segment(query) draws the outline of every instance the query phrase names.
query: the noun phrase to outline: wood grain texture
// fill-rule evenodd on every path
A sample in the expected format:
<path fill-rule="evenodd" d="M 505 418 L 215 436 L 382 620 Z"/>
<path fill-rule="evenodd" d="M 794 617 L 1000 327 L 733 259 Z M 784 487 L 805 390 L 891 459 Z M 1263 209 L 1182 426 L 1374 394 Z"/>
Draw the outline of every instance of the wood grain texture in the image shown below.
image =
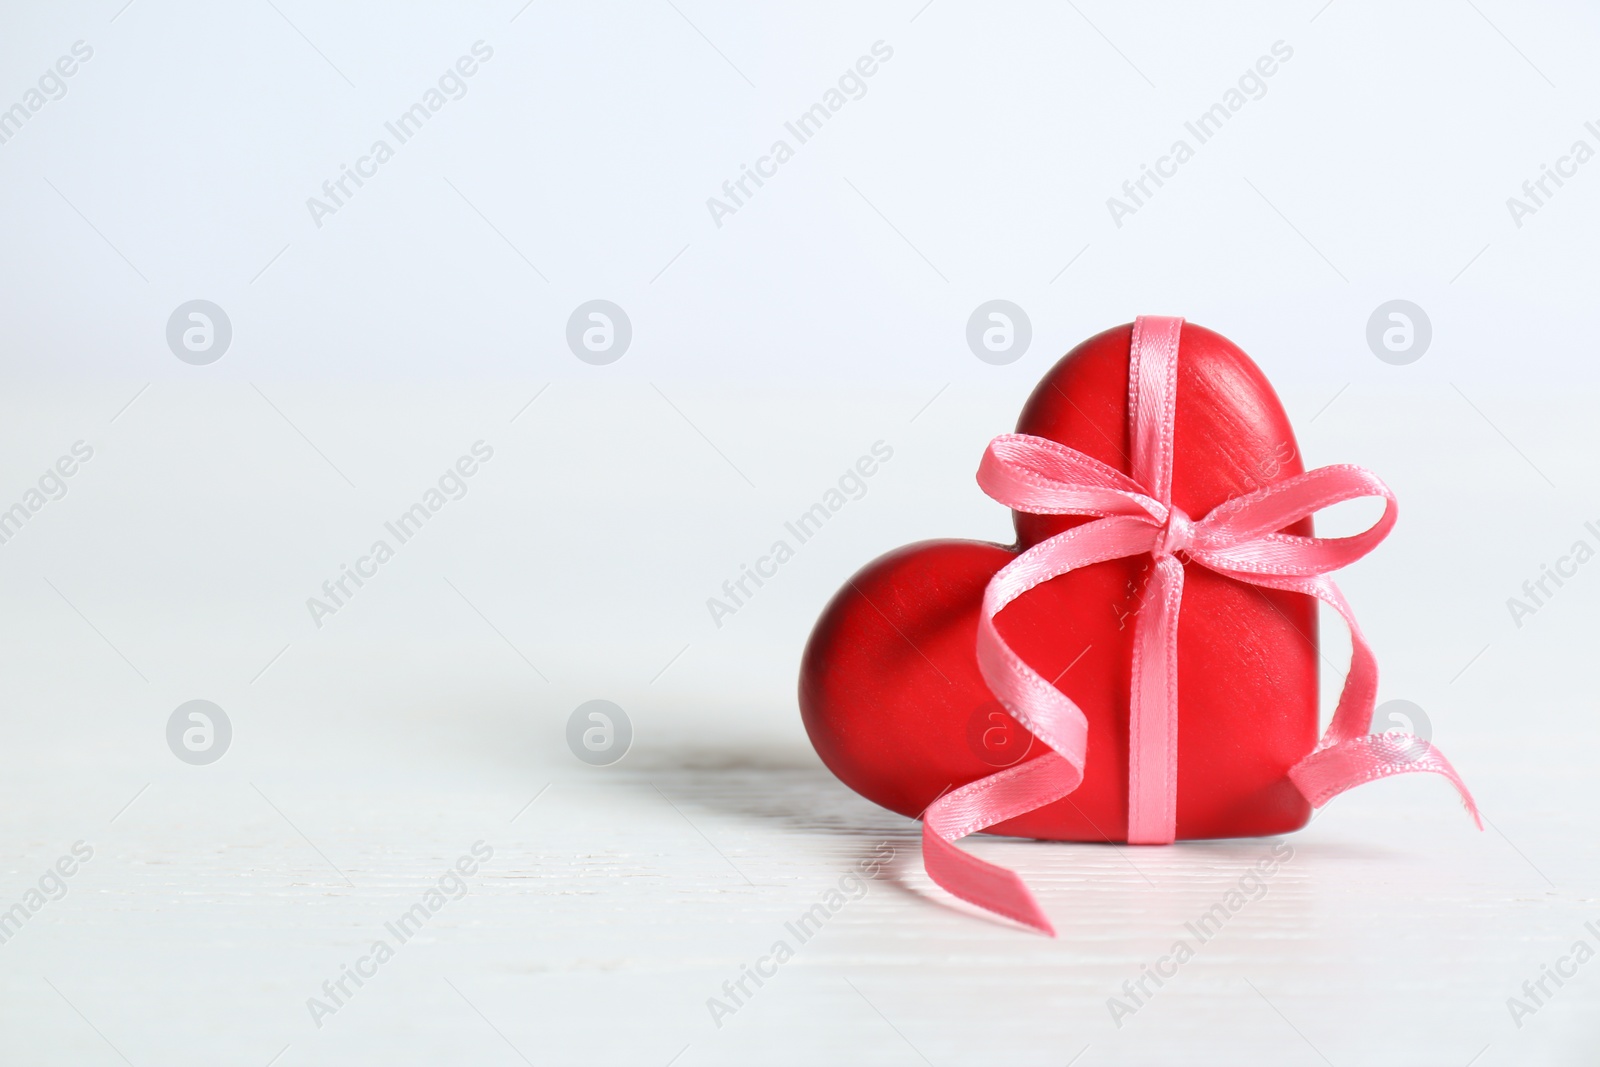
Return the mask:
<path fill-rule="evenodd" d="M 840 401 L 839 459 L 803 447 L 764 456 L 761 484 L 800 486 L 773 512 L 720 496 L 734 476 L 687 430 L 660 449 L 660 467 L 623 488 L 670 514 L 641 537 L 612 504 L 543 482 L 552 450 L 621 405 L 637 420 L 676 418 L 649 389 L 579 391 L 495 435 L 496 465 L 321 630 L 307 621 L 303 599 L 475 434 L 486 410 L 506 419 L 527 397 L 403 397 L 383 409 L 432 437 L 387 469 L 377 455 L 410 439 L 367 414 L 373 498 L 354 499 L 331 472 L 305 502 L 314 455 L 259 450 L 276 416 L 247 388 L 197 397 L 152 385 L 75 487 L 0 555 L 0 709 L 0 914 L 80 839 L 95 855 L 0 948 L 0 1063 L 116 1065 L 553 1064 L 1064 1064 L 1547 1065 L 1587 1067 L 1600 1021 L 1599 964 L 1587 964 L 1518 1029 L 1506 1004 L 1599 921 L 1592 681 L 1600 586 L 1586 570 L 1519 630 L 1505 616 L 1504 597 L 1582 530 L 1582 518 L 1551 508 L 1520 458 L 1447 390 L 1400 398 L 1352 390 L 1301 439 L 1314 461 L 1361 460 L 1392 479 L 1408 510 L 1385 548 L 1340 579 L 1384 665 L 1383 696 L 1416 699 L 1492 822 L 1480 835 L 1439 780 L 1385 780 L 1339 798 L 1289 842 L 1295 855 L 1119 1027 L 1108 1007 L 1267 855 L 1271 839 L 1141 849 L 977 837 L 969 847 L 1024 874 L 1062 934 L 1052 941 L 962 909 L 920 875 L 913 822 L 865 802 L 828 774 L 807 745 L 792 694 L 800 647 L 818 608 L 864 557 L 933 530 L 1003 537 L 1007 517 L 949 492 L 1016 397 L 935 409 L 897 440 L 896 465 L 720 631 L 701 612 L 704 596 L 876 434 L 882 398 Z M 307 1007 L 481 839 L 495 852 L 319 1029 Z M 585 767 L 566 748 L 568 714 L 595 696 L 616 700 L 633 717 L 634 749 L 615 767 Z M 207 768 L 179 763 L 162 734 L 172 709 L 200 695 L 228 709 L 234 747 Z M 802 945 L 789 931 L 885 841 L 898 853 L 861 899 L 843 902 Z M 783 938 L 795 952 L 720 1028 L 706 1005 Z M 215 438 L 201 491 L 179 477 L 200 418 Z M 798 439 L 822 402 L 751 404 Z M 1507 490 L 1506 511 L 1462 523 L 1485 472 Z M 1410 418 L 1443 428 L 1452 462 L 1406 446 Z M 573 484 L 600 485 L 621 456 L 576 456 Z M 1574 458 L 1553 475 L 1600 499 L 1600 476 Z M 651 496 L 671 475 L 703 490 Z M 1312 413 L 1333 391 L 1288 402 Z M 907 420 L 933 389 L 894 408 Z"/>
<path fill-rule="evenodd" d="M 1519 1034 L 1509 1023 L 1504 999 L 1579 936 L 1600 905 L 1557 885 L 1594 884 L 1593 852 L 1563 849 L 1560 816 L 1516 816 L 1480 837 L 1436 782 L 1384 782 L 1342 800 L 1289 841 L 1294 854 L 1221 923 L 1203 919 L 1273 847 L 1268 839 L 1142 848 L 975 839 L 973 850 L 1025 872 L 1062 933 L 1053 941 L 979 916 L 933 888 L 921 874 L 912 823 L 857 799 L 796 745 L 718 755 L 690 747 L 636 752 L 621 766 L 576 774 L 569 765 L 482 783 L 467 776 L 275 776 L 262 781 L 160 779 L 94 838 L 95 858 L 0 951 L 4 1027 L 17 1062 L 117 1062 L 108 1041 L 134 1064 L 239 1062 L 283 1065 L 346 1062 L 609 1063 L 1062 1063 L 1243 1062 L 1366 1064 L 1587 1062 L 1574 1037 L 1595 1019 L 1593 984 L 1572 983 Z M 494 858 L 319 1029 L 304 1003 L 364 952 L 477 839 L 493 845 Z M 718 1027 L 706 1003 L 782 940 L 795 952 Z M 1107 1004 L 1181 939 L 1195 952 L 1118 1027 Z M 51 814 L 51 828 L 88 824 L 117 797 L 102 783 Z M 42 833 L 5 874 L 9 893 L 47 862 L 63 833 Z M 847 873 L 885 841 L 896 857 L 861 895 Z M 800 942 L 791 926 L 842 884 L 846 900 Z M 13 783 L 5 805 L 13 828 L 26 820 L 27 794 Z M 1491 815 L 1501 788 L 1479 782 Z"/>

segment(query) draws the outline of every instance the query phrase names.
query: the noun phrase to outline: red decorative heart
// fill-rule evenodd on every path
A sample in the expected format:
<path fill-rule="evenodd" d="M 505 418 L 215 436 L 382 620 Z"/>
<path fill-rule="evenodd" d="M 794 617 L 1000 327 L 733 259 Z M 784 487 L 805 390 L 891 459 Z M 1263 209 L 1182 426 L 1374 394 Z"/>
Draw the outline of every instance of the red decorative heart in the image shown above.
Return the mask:
<path fill-rule="evenodd" d="M 864 567 L 828 604 L 811 635 L 801 664 L 800 705 L 810 740 L 829 769 L 863 797 L 912 818 L 945 792 L 1047 751 L 997 704 L 979 675 L 974 649 L 981 594 L 993 574 L 1030 546 L 1089 519 L 1014 513 L 1018 542 L 1010 546 L 963 540 L 926 541 L 895 550 Z M 1317 743 L 1318 659 L 1315 600 L 1250 585 L 1187 562 L 1178 634 L 1177 838 L 1275 835 L 1305 826 L 1311 807 L 1285 775 Z M 1121 841 L 1127 837 L 1129 696 L 1132 626 L 1150 557 L 1134 557 L 1087 566 L 1038 586 L 1002 611 L 996 622 L 1007 643 L 1081 708 L 1089 724 L 1086 770 L 1081 786 L 1067 797 L 990 828 L 991 833 L 1056 840 Z M 1245 353 L 1216 333 L 1185 322 L 1178 365 L 1172 502 L 1197 519 L 1226 500 L 1304 471 L 1291 426 L 1270 384 Z M 1055 440 L 1129 474 L 1128 394 L 1131 324 L 1090 338 L 1053 366 L 1025 404 L 1016 432 Z M 1309 518 L 1286 531 L 1310 536 Z"/>

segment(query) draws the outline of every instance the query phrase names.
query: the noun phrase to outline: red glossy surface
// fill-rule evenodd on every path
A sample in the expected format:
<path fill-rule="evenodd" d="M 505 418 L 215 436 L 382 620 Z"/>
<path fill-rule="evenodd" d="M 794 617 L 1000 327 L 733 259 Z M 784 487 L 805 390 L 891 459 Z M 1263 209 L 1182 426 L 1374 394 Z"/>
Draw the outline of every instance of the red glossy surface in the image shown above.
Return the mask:
<path fill-rule="evenodd" d="M 925 541 L 896 550 L 867 565 L 827 604 L 802 659 L 799 704 L 818 755 L 841 780 L 871 801 L 915 817 L 937 796 L 1020 759 L 1038 758 L 1044 748 L 999 709 L 978 673 L 973 647 L 981 594 L 989 578 L 1018 552 L 1084 519 L 1017 514 L 1015 546 L 956 540 Z M 1288 768 L 1312 750 L 1318 730 L 1316 612 L 1311 598 L 1261 589 L 1187 563 L 1179 627 L 1178 838 L 1265 835 L 1298 829 L 1311 809 L 1286 778 Z M 1065 574 L 1025 594 L 998 617 L 1000 632 L 1026 661 L 1076 702 L 1090 722 L 1084 782 L 1073 795 L 990 829 L 994 833 L 1059 840 L 1126 840 L 1128 691 L 1132 628 L 1148 557 L 1132 557 Z M 1226 499 L 1303 470 L 1291 427 L 1270 385 L 1245 354 L 1213 331 L 1185 323 L 1179 357 L 1173 501 L 1196 519 Z M 1130 324 L 1100 334 L 1074 349 L 1050 370 L 1023 408 L 1017 432 L 1048 437 L 1128 472 L 1127 384 Z M 1309 519 L 1291 531 L 1310 533 Z"/>

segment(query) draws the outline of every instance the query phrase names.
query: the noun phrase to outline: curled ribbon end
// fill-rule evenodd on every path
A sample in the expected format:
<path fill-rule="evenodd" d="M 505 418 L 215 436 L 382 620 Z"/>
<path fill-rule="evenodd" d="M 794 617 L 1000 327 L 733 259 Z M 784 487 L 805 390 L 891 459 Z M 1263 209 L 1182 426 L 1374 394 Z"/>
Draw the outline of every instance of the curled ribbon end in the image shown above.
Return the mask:
<path fill-rule="evenodd" d="M 1018 922 L 1050 938 L 1057 938 L 1057 933 L 1050 920 L 1020 877 L 1016 877 L 1015 882 L 1019 895 L 1016 902 L 1019 906 L 1017 912 L 1009 916 Z"/>
<path fill-rule="evenodd" d="M 925 870 L 936 883 L 957 897 L 977 906 L 996 913 L 1053 938 L 1057 936 L 1053 925 L 1021 878 L 1016 873 L 989 863 L 959 849 L 934 826 L 935 819 L 929 818 L 923 824 L 922 839 Z"/>
<path fill-rule="evenodd" d="M 1409 734 L 1388 732 L 1357 736 L 1315 751 L 1290 770 L 1289 777 L 1313 806 L 1320 808 L 1335 796 L 1366 782 L 1397 774 L 1420 772 L 1434 773 L 1446 778 L 1457 791 L 1467 811 L 1480 831 L 1484 828 L 1480 812 L 1468 788 L 1455 769 L 1437 748 L 1424 739 Z"/>
<path fill-rule="evenodd" d="M 1020 906 L 1018 912 L 1010 916 L 1018 922 L 1050 938 L 1057 938 L 1057 933 L 1050 920 L 1021 879 L 1017 877 L 1016 884 L 1020 894 L 1017 902 Z"/>

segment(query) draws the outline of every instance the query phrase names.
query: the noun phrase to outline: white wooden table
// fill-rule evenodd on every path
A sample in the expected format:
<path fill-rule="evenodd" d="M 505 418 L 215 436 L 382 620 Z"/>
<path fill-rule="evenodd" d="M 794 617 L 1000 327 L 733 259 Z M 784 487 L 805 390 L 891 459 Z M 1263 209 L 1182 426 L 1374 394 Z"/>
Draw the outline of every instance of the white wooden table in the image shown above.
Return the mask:
<path fill-rule="evenodd" d="M 1081 1063 L 1586 1064 L 1600 1008 L 1588 965 L 1517 1026 L 1506 1002 L 1569 952 L 1597 918 L 1591 723 L 1581 714 L 1596 591 L 1584 574 L 1519 631 L 1501 602 L 1527 561 L 1582 526 L 1562 515 L 1521 531 L 1456 526 L 1450 510 L 1482 469 L 1515 481 L 1518 456 L 1465 419 L 1446 431 L 1460 470 L 1394 451 L 1386 470 L 1410 508 L 1391 542 L 1343 583 L 1384 663 L 1384 695 L 1416 699 L 1492 821 L 1478 834 L 1443 783 L 1425 776 L 1377 783 L 1340 798 L 1288 842 L 1294 856 L 1203 945 L 1187 931 L 1271 851 L 1271 841 L 1231 841 L 1136 849 L 975 839 L 967 847 L 1022 871 L 1061 931 L 1055 941 L 972 914 L 921 873 L 914 823 L 872 807 L 832 779 L 808 749 L 792 699 L 793 670 L 812 611 L 862 558 L 943 523 L 998 537 L 1004 524 L 979 501 L 937 503 L 958 446 L 980 440 L 1009 397 L 972 395 L 917 423 L 882 486 L 720 631 L 701 613 L 703 598 L 786 509 L 701 500 L 716 522 L 663 523 L 634 556 L 582 570 L 540 564 L 610 535 L 587 522 L 544 524 L 547 439 L 576 432 L 615 396 L 557 384 L 541 421 L 503 422 L 519 405 L 476 390 L 392 395 L 390 413 L 325 429 L 369 485 L 355 501 L 329 473 L 291 513 L 279 509 L 318 459 L 291 449 L 273 458 L 235 507 L 206 469 L 251 470 L 250 446 L 275 417 L 253 393 L 154 387 L 107 430 L 71 493 L 4 547 L 6 744 L 0 826 L 8 843 L 0 902 L 10 906 L 80 839 L 94 854 L 0 949 L 1 1020 L 10 1062 L 135 1063 L 719 1063 Z M 486 411 L 497 454 L 478 484 L 319 630 L 303 605 L 336 561 L 449 460 Z M 1448 410 L 1434 398 L 1346 397 L 1306 435 L 1314 459 L 1350 452 L 1395 409 Z M 617 701 L 632 719 L 633 750 L 608 768 L 579 763 L 565 743 L 568 714 L 595 696 Z M 172 710 L 198 696 L 222 705 L 234 729 L 229 752 L 208 767 L 179 762 L 164 737 Z M 494 854 L 402 944 L 391 929 L 480 840 Z M 790 928 L 886 842 L 894 860 L 802 943 Z M 837 464 L 771 450 L 755 460 L 764 483 L 809 485 Z M 372 459 L 396 437 L 378 426 L 429 410 L 437 425 L 412 447 L 429 460 Z M 195 423 L 216 432 L 196 490 L 175 476 Z M 784 940 L 793 952 L 764 983 L 734 1004 L 727 990 Z M 1195 954 L 1137 1002 L 1127 992 L 1183 938 Z M 32 416 L 64 423 L 117 409 L 89 398 L 51 407 L 37 392 Z M 877 396 L 853 404 L 841 441 L 911 401 Z M 748 396 L 780 431 L 823 400 Z M 721 477 L 698 438 L 682 435 L 661 461 Z M 1529 440 L 1561 480 L 1594 478 L 1534 433 Z M 323 988 L 358 966 L 373 974 L 334 997 Z M 1477 560 L 1481 576 L 1463 592 L 1451 570 Z M 621 391 L 638 420 L 650 418 L 645 393 Z M 571 459 L 596 479 L 612 456 Z M 394 958 L 363 962 L 383 938 Z M 648 470 L 628 490 L 650 498 Z"/>

